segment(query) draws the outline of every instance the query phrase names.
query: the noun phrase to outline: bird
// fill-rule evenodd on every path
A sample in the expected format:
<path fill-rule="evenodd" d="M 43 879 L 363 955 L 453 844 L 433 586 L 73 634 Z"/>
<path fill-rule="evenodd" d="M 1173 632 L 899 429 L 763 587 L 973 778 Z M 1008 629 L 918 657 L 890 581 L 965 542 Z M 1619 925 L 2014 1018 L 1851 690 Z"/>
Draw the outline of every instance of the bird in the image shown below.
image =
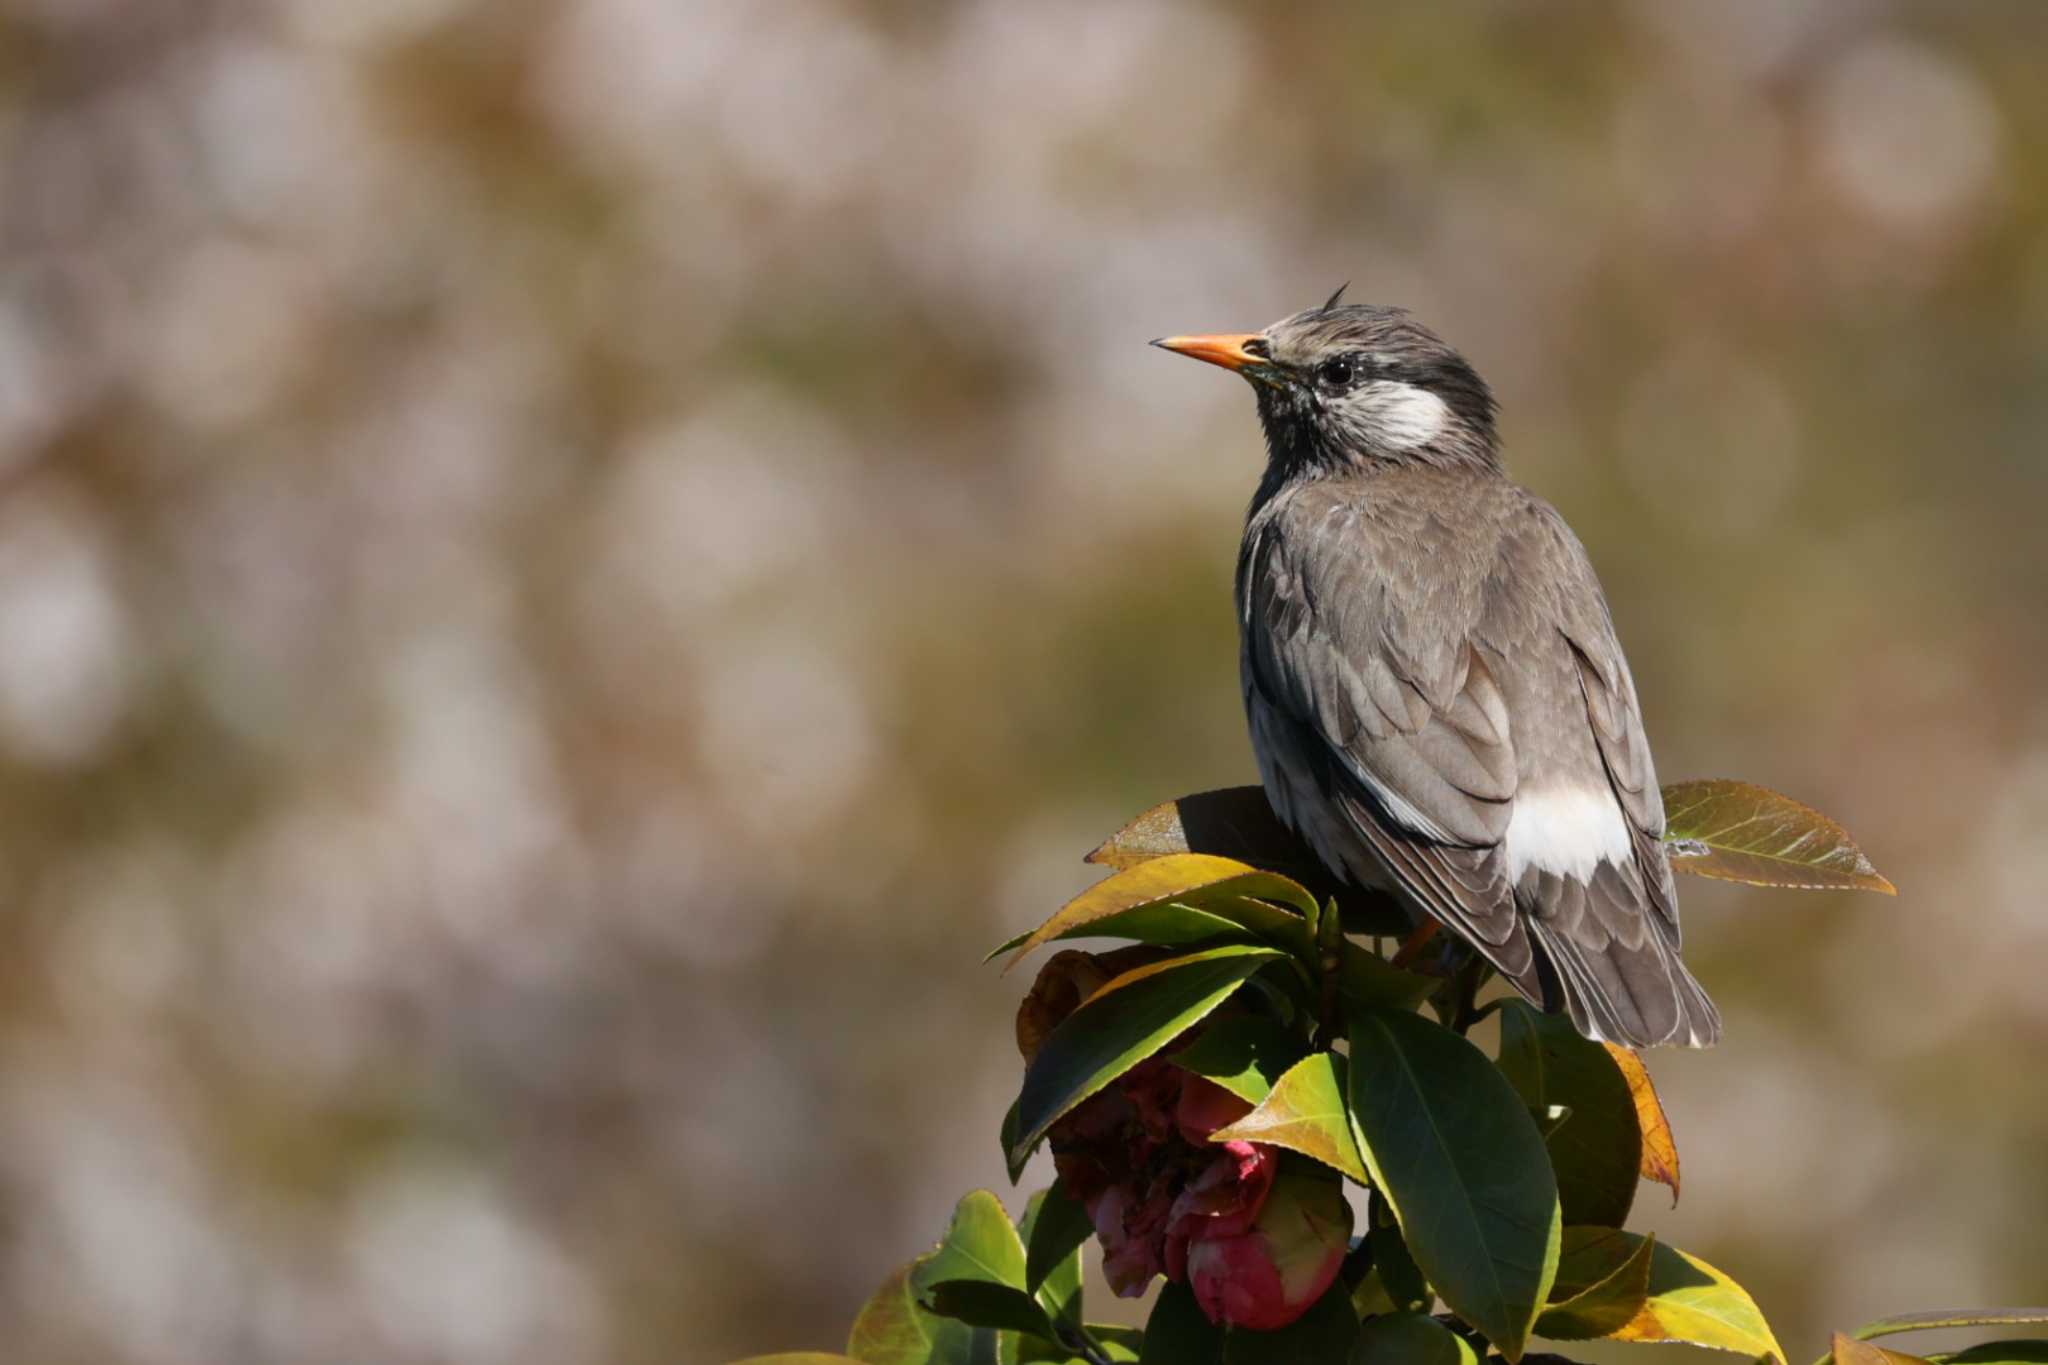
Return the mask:
<path fill-rule="evenodd" d="M 1665 816 L 1635 686 L 1590 557 L 1557 510 L 1504 471 L 1493 394 L 1470 362 L 1402 308 L 1343 302 L 1341 287 L 1328 301 L 1255 332 L 1161 337 L 1153 345 L 1235 371 L 1253 386 L 1268 459 L 1248 511 L 1235 577 L 1242 699 L 1262 784 L 1272 810 L 1340 880 L 1393 893 L 1423 933 L 1434 923 L 1463 939 L 1524 997 L 1549 1013 L 1565 1012 L 1582 1036 L 1629 1047 L 1714 1044 L 1722 1030 L 1718 1010 L 1682 961 L 1678 901 L 1663 843 Z"/>

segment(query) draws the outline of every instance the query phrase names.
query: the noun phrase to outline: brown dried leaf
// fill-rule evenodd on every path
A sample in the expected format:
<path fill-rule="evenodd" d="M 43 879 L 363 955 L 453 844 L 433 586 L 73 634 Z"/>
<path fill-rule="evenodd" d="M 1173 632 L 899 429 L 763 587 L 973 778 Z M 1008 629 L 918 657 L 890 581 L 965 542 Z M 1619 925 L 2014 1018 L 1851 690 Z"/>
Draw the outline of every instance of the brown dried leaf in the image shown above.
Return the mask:
<path fill-rule="evenodd" d="M 1641 1057 L 1633 1050 L 1611 1043 L 1604 1043 L 1626 1079 L 1635 1107 L 1642 1137 L 1641 1178 L 1669 1186 L 1675 1207 L 1680 1193 L 1680 1166 L 1674 1135 Z"/>
<path fill-rule="evenodd" d="M 1924 1357 L 1894 1351 L 1852 1338 L 1840 1333 L 1835 1333 L 1832 1340 L 1832 1356 L 1834 1365 L 1931 1365 Z"/>
<path fill-rule="evenodd" d="M 1072 949 L 1059 952 L 1045 962 L 1018 1009 L 1015 1031 L 1019 1051 L 1027 1065 L 1034 1059 L 1045 1038 L 1081 1004 L 1113 979 L 1130 970 L 1167 958 L 1168 951 L 1148 945 L 1134 945 L 1099 955 Z"/>
<path fill-rule="evenodd" d="M 1865 889 L 1895 895 L 1897 889 L 1876 870 L 1846 830 L 1824 814 L 1767 788 L 1735 780 L 1711 779 L 1674 783 L 1662 789 L 1667 823 L 1665 842 L 1672 870 L 1755 885 L 1802 889 Z"/>
<path fill-rule="evenodd" d="M 1290 865 L 1316 866 L 1316 860 L 1298 838 L 1275 818 L 1260 786 L 1243 786 L 1194 794 L 1160 804 L 1139 815 L 1088 855 L 1085 861 L 1120 869 L 1157 857 L 1178 853 L 1197 852 L 1236 859 L 1260 867 L 1286 872 Z"/>

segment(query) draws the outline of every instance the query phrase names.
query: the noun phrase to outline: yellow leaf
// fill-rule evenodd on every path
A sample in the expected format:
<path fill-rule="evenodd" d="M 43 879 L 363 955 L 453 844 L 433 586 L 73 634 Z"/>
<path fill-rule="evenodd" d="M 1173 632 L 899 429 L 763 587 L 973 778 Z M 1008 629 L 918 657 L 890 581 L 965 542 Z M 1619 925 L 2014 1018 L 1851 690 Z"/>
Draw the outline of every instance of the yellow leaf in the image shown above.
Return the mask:
<path fill-rule="evenodd" d="M 1721 1271 L 1694 1257 L 1659 1242 L 1653 1249 L 1647 1301 L 1632 1319 L 1609 1336 L 1613 1340 L 1651 1342 L 1683 1342 L 1754 1356 L 1767 1355 L 1781 1365 L 1785 1357 L 1765 1319 L 1748 1293 Z M 1565 1228 L 1556 1283 L 1562 1293 L 1572 1293 L 1602 1281 L 1635 1254 L 1645 1238 L 1636 1234 L 1600 1227 Z"/>
<path fill-rule="evenodd" d="M 1271 901 L 1307 912 L 1315 903 L 1304 889 L 1288 879 L 1228 858 L 1189 853 L 1160 856 L 1127 868 L 1088 888 L 1017 944 L 1006 972 L 1032 950 L 1048 941 L 1133 910 L 1169 903 L 1185 903 L 1198 909 L 1212 905 L 1232 919 L 1236 904 L 1252 899 Z"/>
<path fill-rule="evenodd" d="M 1680 1188 L 1679 1158 L 1673 1133 L 1642 1059 L 1634 1050 L 1607 1042 L 1606 1048 L 1626 1078 L 1635 1107 L 1642 1137 L 1641 1178 L 1669 1186 L 1673 1195 L 1673 1206 L 1677 1204 Z"/>

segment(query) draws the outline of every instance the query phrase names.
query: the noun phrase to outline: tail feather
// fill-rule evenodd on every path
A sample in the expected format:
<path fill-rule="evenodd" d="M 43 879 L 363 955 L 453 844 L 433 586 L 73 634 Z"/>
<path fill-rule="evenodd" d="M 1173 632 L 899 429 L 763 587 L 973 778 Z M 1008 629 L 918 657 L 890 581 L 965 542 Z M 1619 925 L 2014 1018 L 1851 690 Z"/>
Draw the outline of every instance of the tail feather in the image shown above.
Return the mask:
<path fill-rule="evenodd" d="M 1681 960 L 1673 931 L 1662 918 L 1646 914 L 1647 890 L 1634 872 L 1603 863 L 1591 881 L 1532 870 L 1517 889 L 1518 905 L 1538 953 L 1548 967 L 1540 996 L 1521 989 L 1548 1009 L 1568 1011 L 1576 1027 L 1589 1037 L 1636 1047 L 1673 1043 L 1703 1048 L 1718 1041 L 1722 1026 L 1717 1008 Z"/>
<path fill-rule="evenodd" d="M 1716 1044 L 1721 1034 L 1721 1018 L 1711 999 L 1660 934 L 1652 933 L 1643 944 L 1632 947 L 1614 939 L 1601 944 L 1584 943 L 1559 930 L 1554 923 L 1532 918 L 1529 926 L 1540 952 L 1554 969 L 1557 992 L 1538 1002 L 1553 1010 L 1561 1003 L 1581 1033 L 1589 1037 L 1637 1048 L 1673 1042 L 1699 1048 Z"/>

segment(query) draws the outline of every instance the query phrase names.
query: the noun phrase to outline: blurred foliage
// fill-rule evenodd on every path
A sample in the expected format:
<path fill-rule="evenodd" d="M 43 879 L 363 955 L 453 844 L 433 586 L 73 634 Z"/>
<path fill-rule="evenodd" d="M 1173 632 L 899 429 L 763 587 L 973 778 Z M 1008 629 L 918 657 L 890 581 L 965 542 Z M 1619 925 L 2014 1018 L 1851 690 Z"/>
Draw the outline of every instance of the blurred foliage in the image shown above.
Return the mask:
<path fill-rule="evenodd" d="M 2048 1093 L 2019 1084 L 2048 1038 L 2039 888 L 2048 874 L 2048 558 L 2039 551 L 2048 391 L 2048 13 L 2028 0 L 1293 4 L 727 0 L 0 0 L 0 1200 L 10 1361 L 654 1361 L 828 1344 L 956 1191 L 1003 1178 L 985 1127 L 1008 1090 L 1005 993 L 954 966 L 1087 879 L 1072 850 L 1158 793 L 1248 780 L 1227 580 L 1259 449 L 1250 405 L 1142 346 L 1165 331 L 1262 325 L 1353 279 L 1353 296 L 1415 307 L 1500 389 L 1510 469 L 1563 507 L 1602 571 L 1666 772 L 1746 772 L 1842 816 L 1914 898 L 1874 913 L 1688 883 L 1687 956 L 1738 1027 L 1711 1062 L 1674 1058 L 1657 1077 L 1701 1198 L 1641 1216 L 1663 1239 L 1735 1266 L 1790 1340 L 1911 1302 L 2030 1296 L 2048 1249 Z"/>

